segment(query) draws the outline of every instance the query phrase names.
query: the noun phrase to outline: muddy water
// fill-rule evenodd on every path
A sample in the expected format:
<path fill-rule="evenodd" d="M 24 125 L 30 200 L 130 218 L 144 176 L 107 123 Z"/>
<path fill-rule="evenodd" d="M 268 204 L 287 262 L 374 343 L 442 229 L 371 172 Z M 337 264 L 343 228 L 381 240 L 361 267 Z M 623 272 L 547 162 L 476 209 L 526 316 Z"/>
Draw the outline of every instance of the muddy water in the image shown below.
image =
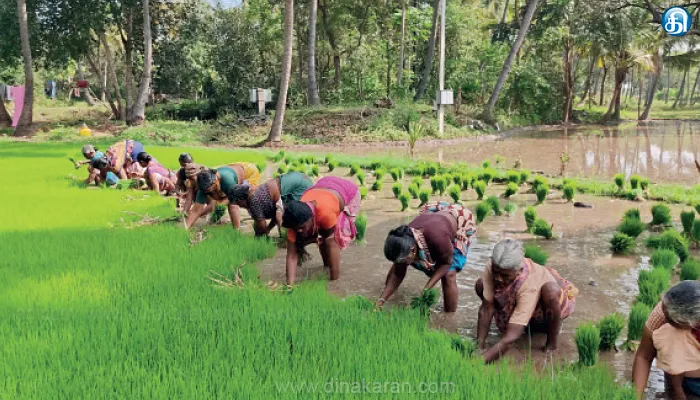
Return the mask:
<path fill-rule="evenodd" d="M 442 313 L 442 298 L 430 320 L 434 327 L 474 338 L 476 329 L 479 301 L 473 290 L 475 281 L 480 275 L 495 243 L 504 238 L 511 237 L 537 243 L 550 254 L 549 265 L 556 269 L 579 289 L 575 313 L 563 325 L 559 351 L 555 356 L 554 362 L 572 362 L 577 358 L 573 337 L 574 328 L 582 321 L 594 321 L 613 312 L 628 313 L 637 291 L 636 279 L 639 269 L 648 267 L 648 258 L 640 237 L 637 254 L 627 257 L 613 257 L 608 248 L 608 243 L 620 218 L 628 208 L 639 207 L 645 219 L 650 219 L 651 203 L 636 203 L 608 198 L 581 196 L 575 199 L 593 205 L 594 209 L 577 209 L 561 200 L 560 195 L 553 192 L 547 202 L 538 208 L 538 214 L 553 224 L 557 240 L 539 240 L 526 233 L 523 211 L 527 205 L 535 204 L 534 194 L 515 195 L 511 200 L 519 206 L 514 216 L 490 217 L 478 228 L 477 237 L 470 250 L 467 265 L 458 276 L 458 285 L 460 290 L 458 312 L 449 315 Z M 342 255 L 340 280 L 328 283 L 328 289 L 342 297 L 359 294 L 374 300 L 381 294 L 390 264 L 383 256 L 383 242 L 389 230 L 408 221 L 416 214 L 417 200 L 412 200 L 411 211 L 399 212 L 400 206 L 388 190 L 381 193 L 371 192 L 369 197 L 362 205 L 362 211 L 368 214 L 369 225 L 365 244 L 350 246 Z M 539 367 L 546 365 L 543 352 L 546 336 L 539 334 L 525 335 L 510 356 L 519 361 L 531 357 Z M 411 269 L 403 283 L 386 306 L 405 305 L 418 294 L 427 281 L 427 277 L 421 272 Z M 613 367 L 621 380 L 630 380 L 633 354 L 628 352 L 602 354 L 602 359 Z M 321 257 L 313 245 L 308 248 L 314 258 L 298 270 L 298 281 L 309 279 L 326 279 L 327 273 L 323 268 Z M 260 266 L 263 279 L 285 281 L 284 250 L 279 250 L 276 258 L 268 260 Z M 663 392 L 663 375 L 655 369 L 650 379 L 650 399 Z M 476 195 L 471 191 L 463 193 L 463 200 L 469 208 L 476 204 Z M 489 341 L 492 345 L 497 339 L 496 330 L 492 330 Z M 493 187 L 490 194 L 501 194 L 503 187 Z M 678 215 L 680 208 L 673 208 L 673 215 Z M 384 188 L 391 186 L 388 179 Z"/>
<path fill-rule="evenodd" d="M 434 160 L 442 154 L 444 161 L 458 161 L 476 164 L 498 155 L 505 157 L 504 167 L 511 167 L 520 159 L 523 167 L 549 174 L 559 174 L 561 170 L 561 154 L 566 153 L 571 157 L 566 167 L 567 176 L 609 178 L 622 171 L 628 175 L 637 174 L 650 178 L 653 182 L 673 182 L 694 184 L 698 182 L 698 172 L 695 166 L 695 159 L 700 157 L 700 122 L 682 121 L 656 121 L 647 126 L 594 127 L 563 128 L 507 134 L 488 140 L 481 138 L 442 145 L 437 142 L 433 144 L 418 144 L 415 152 L 419 158 Z M 343 153 L 360 155 L 375 154 L 407 156 L 408 150 L 406 146 L 392 147 L 375 146 L 371 147 L 347 147 L 342 149 Z"/>

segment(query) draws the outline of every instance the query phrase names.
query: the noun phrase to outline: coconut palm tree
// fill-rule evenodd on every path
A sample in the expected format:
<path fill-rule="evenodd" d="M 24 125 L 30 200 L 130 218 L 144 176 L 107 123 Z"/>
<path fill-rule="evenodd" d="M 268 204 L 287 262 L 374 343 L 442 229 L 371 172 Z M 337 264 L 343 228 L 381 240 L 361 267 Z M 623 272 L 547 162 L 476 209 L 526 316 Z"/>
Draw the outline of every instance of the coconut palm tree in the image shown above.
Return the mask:
<path fill-rule="evenodd" d="M 293 45 L 294 0 L 285 0 L 284 21 L 284 48 L 282 64 L 282 72 L 280 81 L 280 85 L 275 116 L 267 142 L 280 142 L 286 108 L 287 95 L 291 73 Z"/>
<path fill-rule="evenodd" d="M 24 63 L 25 85 L 25 94 L 23 108 L 14 135 L 21 136 L 31 133 L 31 125 L 33 121 L 33 110 L 34 88 L 33 66 L 30 42 L 27 15 L 26 0 L 17 0 L 17 14 L 19 25 L 21 52 Z"/>

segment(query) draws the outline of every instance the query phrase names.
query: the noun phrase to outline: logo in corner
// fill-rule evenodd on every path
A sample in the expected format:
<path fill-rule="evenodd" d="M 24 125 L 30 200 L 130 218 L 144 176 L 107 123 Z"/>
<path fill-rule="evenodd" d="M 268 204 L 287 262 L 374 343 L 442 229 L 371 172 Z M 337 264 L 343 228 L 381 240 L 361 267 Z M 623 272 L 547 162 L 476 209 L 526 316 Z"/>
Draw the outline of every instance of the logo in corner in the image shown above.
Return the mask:
<path fill-rule="evenodd" d="M 686 35 L 685 34 L 689 31 L 692 24 L 692 18 L 689 12 L 685 8 L 676 6 L 668 9 L 662 14 L 662 26 L 664 31 L 671 36 L 677 37 Z"/>

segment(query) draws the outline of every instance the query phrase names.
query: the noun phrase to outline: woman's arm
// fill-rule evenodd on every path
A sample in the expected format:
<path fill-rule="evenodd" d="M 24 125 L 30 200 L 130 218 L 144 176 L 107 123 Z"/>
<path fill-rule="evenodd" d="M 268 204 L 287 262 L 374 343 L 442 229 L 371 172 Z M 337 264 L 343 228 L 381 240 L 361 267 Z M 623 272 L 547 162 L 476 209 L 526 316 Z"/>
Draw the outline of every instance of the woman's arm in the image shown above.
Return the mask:
<path fill-rule="evenodd" d="M 516 341 L 522 334 L 525 327 L 521 325 L 509 324 L 506 333 L 498 343 L 484 353 L 484 359 L 487 364 L 498 360 L 503 355 L 508 352 Z"/>
<path fill-rule="evenodd" d="M 190 213 L 189 213 L 185 223 L 185 228 L 188 229 L 204 214 L 204 205 L 197 203 L 196 202 L 193 208 Z"/>
<path fill-rule="evenodd" d="M 486 340 L 493 317 L 495 308 L 492 301 L 483 300 L 478 312 L 477 335 L 477 345 L 479 349 L 485 349 L 486 345 Z"/>
<path fill-rule="evenodd" d="M 187 190 L 185 197 L 185 201 L 183 211 L 184 213 L 188 213 L 192 205 L 194 197 L 194 188 L 192 187 L 188 187 Z"/>
<path fill-rule="evenodd" d="M 390 298 L 401 284 L 405 277 L 407 270 L 407 265 L 403 264 L 393 264 L 386 278 L 385 287 L 380 299 L 376 302 L 379 307 L 383 306 L 384 302 Z"/>
<path fill-rule="evenodd" d="M 293 286 L 295 281 L 296 273 L 298 262 L 298 253 L 296 243 L 288 240 L 287 245 L 286 268 L 286 273 L 287 283 L 289 286 Z"/>
<path fill-rule="evenodd" d="M 649 328 L 645 327 L 643 331 L 642 339 L 634 358 L 632 376 L 638 399 L 642 399 L 648 380 L 651 366 L 653 361 L 656 356 L 656 350 L 653 344 L 652 332 Z"/>
<path fill-rule="evenodd" d="M 449 271 L 451 266 L 451 262 L 448 264 L 444 264 L 438 267 L 425 285 L 425 289 L 432 289 Z"/>
<path fill-rule="evenodd" d="M 684 375 L 673 375 L 665 374 L 666 385 L 668 394 L 670 395 L 672 400 L 687 400 L 683 386 Z"/>

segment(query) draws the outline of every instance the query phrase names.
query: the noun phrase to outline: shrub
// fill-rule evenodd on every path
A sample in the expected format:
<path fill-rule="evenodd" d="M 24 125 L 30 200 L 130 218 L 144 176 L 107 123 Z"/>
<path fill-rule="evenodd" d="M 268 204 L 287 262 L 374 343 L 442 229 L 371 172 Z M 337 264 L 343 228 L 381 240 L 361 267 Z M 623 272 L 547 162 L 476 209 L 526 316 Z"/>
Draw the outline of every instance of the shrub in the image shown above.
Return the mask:
<path fill-rule="evenodd" d="M 625 217 L 622 221 L 618 227 L 618 231 L 627 235 L 634 238 L 638 237 L 646 228 L 646 225 L 640 220 L 635 218 Z"/>
<path fill-rule="evenodd" d="M 426 189 L 424 189 L 419 192 L 420 206 L 422 206 L 429 202 L 430 200 L 431 193 L 430 190 Z"/>
<path fill-rule="evenodd" d="M 646 178 L 644 178 L 640 180 L 640 188 L 645 191 L 646 190 L 649 188 L 650 184 L 650 180 Z"/>
<path fill-rule="evenodd" d="M 641 178 L 637 175 L 633 175 L 630 177 L 630 181 L 631 187 L 633 190 L 640 188 L 640 186 L 639 186 Z"/>
<path fill-rule="evenodd" d="M 661 267 L 667 269 L 673 269 L 678 262 L 678 258 L 676 254 L 673 250 L 667 249 L 656 249 L 652 255 L 650 260 L 652 267 Z"/>
<path fill-rule="evenodd" d="M 633 306 L 630 312 L 628 320 L 628 324 L 627 341 L 637 341 L 641 340 L 644 327 L 648 317 L 651 311 L 650 307 L 643 303 L 638 303 Z"/>
<path fill-rule="evenodd" d="M 332 160 L 328 162 L 328 171 L 330 172 L 334 171 L 337 167 L 338 165 L 337 161 L 333 160 Z"/>
<path fill-rule="evenodd" d="M 358 180 L 360 185 L 363 186 L 365 185 L 366 176 L 364 171 L 359 171 L 356 176 Z"/>
<path fill-rule="evenodd" d="M 549 256 L 546 252 L 536 245 L 531 245 L 529 244 L 524 246 L 525 253 L 525 257 L 530 259 L 534 262 L 540 265 L 546 265 L 548 260 Z"/>
<path fill-rule="evenodd" d="M 548 184 L 548 182 L 547 178 L 537 175 L 539 176 L 535 176 L 533 181 L 532 183 L 532 187 L 535 192 L 536 192 L 539 186 Z"/>
<path fill-rule="evenodd" d="M 685 211 L 680 214 L 682 224 L 684 232 L 686 236 L 691 237 L 694 223 L 695 219 L 695 210 L 688 210 L 690 211 Z"/>
<path fill-rule="evenodd" d="M 526 169 L 524 169 L 520 171 L 520 183 L 521 185 L 526 184 L 529 179 L 531 175 L 531 171 Z"/>
<path fill-rule="evenodd" d="M 408 187 L 408 191 L 413 199 L 418 199 L 419 191 L 420 190 L 418 186 L 414 183 L 411 183 Z"/>
<path fill-rule="evenodd" d="M 540 184 L 537 188 L 536 190 L 537 202 L 538 205 L 543 203 L 545 201 L 550 189 L 548 184 Z"/>
<path fill-rule="evenodd" d="M 411 181 L 412 184 L 414 184 L 420 189 L 423 183 L 423 182 L 422 178 L 418 177 L 414 177 Z"/>
<path fill-rule="evenodd" d="M 671 216 L 670 209 L 667 205 L 660 203 L 661 204 L 656 204 L 652 207 L 651 211 L 652 215 L 652 220 L 651 225 L 662 225 L 667 226 L 671 224 Z"/>
<path fill-rule="evenodd" d="M 671 249 L 677 254 L 681 262 L 683 262 L 689 257 L 689 246 L 687 240 L 677 231 L 673 229 L 668 229 L 661 234 L 661 235 L 649 237 L 646 242 L 647 247 L 657 249 Z"/>
<path fill-rule="evenodd" d="M 510 184 L 509 182 L 504 193 L 504 198 L 509 198 L 514 195 L 518 193 L 518 187 L 517 183 L 515 183 L 511 182 Z"/>
<path fill-rule="evenodd" d="M 447 180 L 445 176 L 441 176 L 437 178 L 437 185 L 438 191 L 441 196 L 445 193 L 447 189 L 448 179 Z"/>
<path fill-rule="evenodd" d="M 455 185 L 450 186 L 448 192 L 454 203 L 458 203 L 460 202 L 461 192 L 460 186 L 459 186 L 455 184 Z"/>
<path fill-rule="evenodd" d="M 546 239 L 550 239 L 553 237 L 552 228 L 550 224 L 546 220 L 542 219 L 537 219 L 533 226 L 533 233 L 538 236 L 544 237 Z"/>
<path fill-rule="evenodd" d="M 484 196 L 486 189 L 486 184 L 483 180 L 478 180 L 473 186 L 478 196 L 478 200 L 482 200 Z"/>
<path fill-rule="evenodd" d="M 378 180 L 373 183 L 372 188 L 373 191 L 381 191 L 383 186 L 383 182 L 382 180 Z"/>
<path fill-rule="evenodd" d="M 490 196 L 486 199 L 486 203 L 488 203 L 491 207 L 494 212 L 494 214 L 498 216 L 502 215 L 501 207 L 499 198 L 495 196 Z"/>
<path fill-rule="evenodd" d="M 689 258 L 682 264 L 681 268 L 680 279 L 683 280 L 697 280 L 700 276 L 700 261 L 694 258 Z"/>
<path fill-rule="evenodd" d="M 600 333 L 600 342 L 599 349 L 602 351 L 607 351 L 615 348 L 615 343 L 625 326 L 625 320 L 624 316 L 618 313 L 614 313 L 606 316 L 599 321 L 597 325 Z"/>
<path fill-rule="evenodd" d="M 525 220 L 527 227 L 527 232 L 531 232 L 534 227 L 534 224 L 537 219 L 537 213 L 535 208 L 531 206 L 530 206 L 528 207 L 527 207 L 524 213 Z"/>
<path fill-rule="evenodd" d="M 405 211 L 409 206 L 410 198 L 411 198 L 409 194 L 407 193 L 401 193 L 398 197 L 399 200 L 402 206 L 401 211 Z"/>
<path fill-rule="evenodd" d="M 365 213 L 360 213 L 355 220 L 356 231 L 357 231 L 355 240 L 358 242 L 364 242 L 367 226 L 367 217 Z"/>
<path fill-rule="evenodd" d="M 574 199 L 575 194 L 575 190 L 576 190 L 574 186 L 570 184 L 563 186 L 563 191 L 564 197 L 568 202 L 572 202 Z"/>
<path fill-rule="evenodd" d="M 662 293 L 669 287 L 670 281 L 670 272 L 663 268 L 655 268 L 651 270 L 643 270 L 639 272 L 638 283 L 639 293 L 637 297 L 637 303 L 641 303 L 653 308 L 661 299 Z"/>
<path fill-rule="evenodd" d="M 400 174 L 398 169 L 395 168 L 390 170 L 390 174 L 393 180 L 396 182 L 400 179 Z"/>
<path fill-rule="evenodd" d="M 492 210 L 491 205 L 485 202 L 482 202 L 477 205 L 475 209 L 476 217 L 477 224 L 481 224 L 485 219 L 491 212 Z"/>
<path fill-rule="evenodd" d="M 618 191 L 620 191 L 624 189 L 626 179 L 624 174 L 616 174 L 613 179 L 615 183 L 618 188 Z"/>
<path fill-rule="evenodd" d="M 402 184 L 397 182 L 398 183 L 393 184 L 392 187 L 392 191 L 396 199 L 397 198 L 398 198 L 402 191 Z"/>
<path fill-rule="evenodd" d="M 598 355 L 598 350 L 600 346 L 600 331 L 593 323 L 582 323 L 577 327 L 574 337 L 579 356 L 579 364 L 590 367 L 595 365 L 597 363 Z"/>
<path fill-rule="evenodd" d="M 318 165 L 314 164 L 311 168 L 311 172 L 312 176 L 316 177 L 320 176 L 320 169 Z"/>
<path fill-rule="evenodd" d="M 628 254 L 635 246 L 635 239 L 623 233 L 615 233 L 613 237 L 610 242 L 611 248 L 614 254 Z"/>
<path fill-rule="evenodd" d="M 280 174 L 284 174 L 288 172 L 288 170 L 286 164 L 279 164 L 277 172 Z"/>
<path fill-rule="evenodd" d="M 352 164 L 350 168 L 350 175 L 356 175 L 361 171 L 361 167 L 357 164 Z"/>
<path fill-rule="evenodd" d="M 513 216 L 517 210 L 517 206 L 513 203 L 508 203 L 505 207 L 504 209 L 506 213 L 510 216 Z"/>
<path fill-rule="evenodd" d="M 641 221 L 641 217 L 640 210 L 636 208 L 632 209 L 629 209 L 625 212 L 624 217 L 625 218 L 631 218 L 636 219 Z"/>
<path fill-rule="evenodd" d="M 481 174 L 481 179 L 488 185 L 496 174 L 496 171 L 492 169 L 484 169 Z"/>
<path fill-rule="evenodd" d="M 438 297 L 438 293 L 437 289 L 424 289 L 419 297 L 414 297 L 411 301 L 411 308 L 420 310 L 421 315 L 425 316 L 429 315 L 430 308 L 436 304 Z"/>
<path fill-rule="evenodd" d="M 364 187 L 360 187 L 360 189 L 361 199 L 364 200 L 366 199 L 369 191 L 368 188 L 363 186 Z"/>
<path fill-rule="evenodd" d="M 506 175 L 507 181 L 512 183 L 519 184 L 520 182 L 520 173 L 514 170 L 510 170 L 506 172 Z"/>

